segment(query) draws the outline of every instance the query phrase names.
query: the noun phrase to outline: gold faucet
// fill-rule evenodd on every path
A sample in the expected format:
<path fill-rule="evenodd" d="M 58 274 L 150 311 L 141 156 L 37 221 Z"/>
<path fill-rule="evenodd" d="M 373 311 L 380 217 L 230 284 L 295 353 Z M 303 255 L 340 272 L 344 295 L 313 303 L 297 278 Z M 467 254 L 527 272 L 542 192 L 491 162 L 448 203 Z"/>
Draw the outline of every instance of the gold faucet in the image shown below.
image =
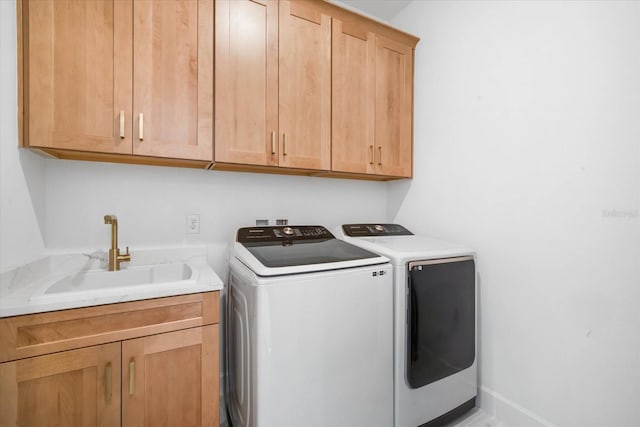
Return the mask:
<path fill-rule="evenodd" d="M 116 215 L 105 215 L 104 220 L 105 224 L 111 224 L 111 247 L 109 251 L 109 262 L 108 267 L 109 271 L 116 271 L 120 270 L 120 262 L 128 262 L 132 259 L 129 253 L 129 248 L 127 245 L 125 254 L 121 254 L 118 245 L 118 221 Z"/>

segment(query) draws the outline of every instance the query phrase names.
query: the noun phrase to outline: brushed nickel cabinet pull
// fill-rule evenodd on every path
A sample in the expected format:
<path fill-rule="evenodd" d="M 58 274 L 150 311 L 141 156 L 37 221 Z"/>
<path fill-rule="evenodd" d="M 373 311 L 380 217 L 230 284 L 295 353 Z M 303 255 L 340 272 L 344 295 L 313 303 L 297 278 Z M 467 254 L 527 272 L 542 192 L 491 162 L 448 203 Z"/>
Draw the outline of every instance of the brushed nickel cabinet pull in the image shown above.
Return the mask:
<path fill-rule="evenodd" d="M 378 165 L 382 165 L 382 147 L 380 146 L 378 146 L 379 154 L 379 160 Z"/>
<path fill-rule="evenodd" d="M 124 139 L 125 137 L 125 118 L 124 111 L 120 111 L 119 118 L 119 135 L 121 139 Z"/>
<path fill-rule="evenodd" d="M 143 141 L 144 135 L 143 114 L 141 112 L 139 115 L 139 140 L 142 141 Z"/>
<path fill-rule="evenodd" d="M 276 139 L 276 135 L 274 131 L 272 131 L 271 134 L 271 153 L 273 156 L 276 152 L 275 147 Z"/>
<path fill-rule="evenodd" d="M 111 401 L 112 395 L 112 367 L 110 362 L 106 364 L 105 370 L 105 374 L 104 378 L 105 386 L 105 399 L 107 403 Z"/>
<path fill-rule="evenodd" d="M 371 145 L 369 146 L 370 150 L 370 160 L 369 164 L 373 165 L 374 163 L 374 149 L 373 145 Z"/>
<path fill-rule="evenodd" d="M 135 391 L 135 361 L 136 360 L 132 359 L 129 364 L 129 395 L 133 395 Z"/>

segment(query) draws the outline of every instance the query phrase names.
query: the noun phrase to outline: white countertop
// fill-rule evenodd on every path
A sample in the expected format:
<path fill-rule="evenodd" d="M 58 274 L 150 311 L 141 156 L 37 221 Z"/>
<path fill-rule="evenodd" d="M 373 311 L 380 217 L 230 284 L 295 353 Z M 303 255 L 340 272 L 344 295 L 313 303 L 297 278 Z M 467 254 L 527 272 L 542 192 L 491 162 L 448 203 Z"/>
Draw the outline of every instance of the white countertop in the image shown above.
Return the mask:
<path fill-rule="evenodd" d="M 78 273 L 102 271 L 106 270 L 106 252 L 102 251 L 89 254 L 70 254 L 52 255 L 0 274 L 0 317 L 4 317 L 107 304 L 219 290 L 223 288 L 223 282 L 207 262 L 207 247 L 188 247 L 182 248 L 131 250 L 132 262 L 120 264 L 123 271 L 130 267 L 134 267 L 178 263 L 185 263 L 192 272 L 188 280 L 165 283 L 153 283 L 140 285 L 115 287 L 54 294 L 46 294 L 47 289 L 53 284 L 62 280 L 67 280 Z"/>

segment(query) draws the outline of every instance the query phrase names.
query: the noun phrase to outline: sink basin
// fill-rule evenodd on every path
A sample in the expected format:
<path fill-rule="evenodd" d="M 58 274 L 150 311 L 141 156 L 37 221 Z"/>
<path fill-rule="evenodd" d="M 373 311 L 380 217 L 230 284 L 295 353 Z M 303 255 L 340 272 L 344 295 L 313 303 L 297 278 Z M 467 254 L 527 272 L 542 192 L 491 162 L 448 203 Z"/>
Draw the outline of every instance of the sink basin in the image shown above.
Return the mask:
<path fill-rule="evenodd" d="M 224 285 L 209 263 L 209 248 L 203 246 L 144 248 L 132 252 L 132 261 L 125 263 L 120 271 L 106 271 L 106 253 L 100 250 L 89 253 L 55 253 L 0 274 L 0 319 L 4 317 L 110 304 L 209 292 L 223 289 Z M 227 248 L 222 246 L 214 250 L 223 251 Z"/>
<path fill-rule="evenodd" d="M 81 271 L 72 275 L 68 275 L 56 281 L 46 289 L 43 293 L 32 298 L 38 299 L 65 294 L 83 293 L 97 291 L 122 291 L 124 287 L 129 291 L 135 291 L 135 288 L 152 285 L 157 286 L 171 283 L 176 285 L 186 281 L 191 282 L 193 272 L 189 265 L 182 263 L 163 264 L 131 267 L 118 271 L 95 270 Z"/>

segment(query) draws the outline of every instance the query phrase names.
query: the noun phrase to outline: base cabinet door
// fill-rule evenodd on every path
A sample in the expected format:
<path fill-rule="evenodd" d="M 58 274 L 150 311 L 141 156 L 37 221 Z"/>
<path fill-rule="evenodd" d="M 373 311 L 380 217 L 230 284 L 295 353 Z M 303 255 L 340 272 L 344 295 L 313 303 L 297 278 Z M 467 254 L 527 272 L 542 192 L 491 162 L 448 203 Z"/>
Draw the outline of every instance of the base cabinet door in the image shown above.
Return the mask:
<path fill-rule="evenodd" d="M 219 403 L 218 399 L 219 377 L 218 325 L 205 326 L 130 340 L 122 342 L 122 423 L 123 427 L 154 426 L 174 426 L 178 427 L 203 426 L 217 427 L 219 423 Z"/>
<path fill-rule="evenodd" d="M 78 427 L 120 427 L 120 366 L 121 348 L 119 342 L 24 359 L 0 364 L 0 426 L 42 427 L 53 426 Z"/>

